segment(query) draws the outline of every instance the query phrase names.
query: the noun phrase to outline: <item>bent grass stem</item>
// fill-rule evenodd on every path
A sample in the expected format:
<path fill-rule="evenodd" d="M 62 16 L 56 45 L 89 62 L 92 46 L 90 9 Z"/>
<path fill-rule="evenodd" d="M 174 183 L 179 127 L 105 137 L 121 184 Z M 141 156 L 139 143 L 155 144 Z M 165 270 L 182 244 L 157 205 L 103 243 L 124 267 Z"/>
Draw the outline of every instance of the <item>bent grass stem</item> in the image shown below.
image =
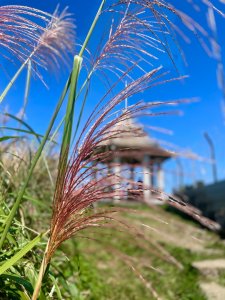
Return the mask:
<path fill-rule="evenodd" d="M 68 158 L 73 126 L 73 120 L 75 104 L 77 97 L 77 85 L 79 77 L 82 61 L 82 57 L 85 50 L 94 30 L 106 0 L 103 0 L 100 6 L 93 22 L 87 35 L 83 45 L 79 54 L 79 55 L 75 56 L 73 69 L 71 74 L 70 91 L 65 118 L 65 121 L 63 137 L 60 154 L 58 175 L 55 189 L 57 189 L 58 185 L 62 179 L 65 173 Z M 48 241 L 42 262 L 32 298 L 32 300 L 36 300 L 38 298 L 42 284 L 43 277 L 45 273 L 47 265 L 49 260 L 48 255 L 49 241 Z"/>

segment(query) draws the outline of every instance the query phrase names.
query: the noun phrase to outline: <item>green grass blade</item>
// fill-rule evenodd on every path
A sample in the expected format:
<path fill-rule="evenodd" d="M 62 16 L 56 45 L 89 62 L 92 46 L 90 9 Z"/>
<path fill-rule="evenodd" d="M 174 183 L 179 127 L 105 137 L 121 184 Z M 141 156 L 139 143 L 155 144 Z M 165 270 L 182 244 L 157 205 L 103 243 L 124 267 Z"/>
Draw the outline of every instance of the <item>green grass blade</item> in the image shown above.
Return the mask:
<path fill-rule="evenodd" d="M 102 0 L 101 4 L 96 15 L 94 20 L 87 35 L 82 47 L 80 51 L 79 56 L 82 57 L 85 50 L 89 41 L 94 30 L 98 20 L 101 14 L 106 1 L 107 0 Z"/>
<path fill-rule="evenodd" d="M 60 152 L 60 156 L 58 169 L 59 169 L 57 178 L 56 187 L 56 192 L 60 185 L 60 180 L 64 177 L 66 169 L 68 158 L 71 141 L 73 126 L 73 121 L 75 105 L 76 100 L 78 99 L 77 94 L 77 86 L 81 68 L 82 62 L 82 57 L 88 43 L 91 37 L 98 20 L 101 13 L 106 0 L 103 0 L 101 4 L 93 22 L 85 40 L 79 54 L 75 56 L 73 68 L 71 76 L 70 92 L 67 107 L 66 113 L 65 117 L 64 128 L 62 143 Z M 45 263 L 43 258 L 42 265 L 40 269 L 39 275 L 34 292 L 32 299 L 37 299 L 41 287 L 43 275 L 43 269 L 42 267 Z"/>
<path fill-rule="evenodd" d="M 0 129 L 4 130 L 15 131 L 19 132 L 20 133 L 25 133 L 31 135 L 32 135 L 39 139 L 44 137 L 43 136 L 43 135 L 33 132 L 29 130 L 25 130 L 20 128 L 13 127 L 1 126 Z"/>
<path fill-rule="evenodd" d="M 93 74 L 94 73 L 92 69 L 91 71 L 88 75 L 79 91 L 76 95 L 76 101 L 81 94 L 84 88 L 88 85 L 89 88 L 89 85 L 91 77 Z M 86 90 L 85 98 L 82 103 L 81 111 L 80 111 L 77 124 L 75 129 L 75 133 L 74 138 L 75 138 L 77 132 L 80 124 L 81 118 L 82 117 L 87 98 L 87 92 Z M 59 123 L 57 127 L 53 133 L 50 139 L 53 143 L 56 136 L 63 124 L 65 120 L 65 114 Z"/>
<path fill-rule="evenodd" d="M 63 300 L 62 293 L 61 295 L 60 289 L 57 282 L 57 279 L 53 278 L 55 277 L 53 276 L 50 274 L 49 273 L 49 278 L 50 278 L 53 284 L 53 288 L 55 288 L 55 291 L 59 300 Z"/>
<path fill-rule="evenodd" d="M 50 209 L 49 205 L 48 205 L 44 202 L 33 197 L 29 195 L 26 195 L 26 193 L 23 197 L 24 200 L 26 200 L 30 201 L 36 205 L 40 207 L 44 208 L 48 210 Z M 15 196 L 17 194 L 13 193 L 9 193 L 9 195 Z"/>
<path fill-rule="evenodd" d="M 82 104 L 78 118 L 78 120 L 76 126 L 73 140 L 75 140 L 80 124 L 83 114 L 86 102 L 87 102 L 87 100 L 89 89 L 89 83 L 87 87 L 87 88 L 85 92 L 84 98 L 82 102 Z M 88 83 L 90 82 L 86 82 Z"/>
<path fill-rule="evenodd" d="M 65 123 L 62 143 L 60 155 L 60 161 L 59 166 L 60 172 L 59 177 L 63 176 L 64 171 L 67 163 L 69 150 L 70 146 L 72 133 L 73 123 L 73 119 L 75 103 L 77 99 L 77 85 L 81 67 L 83 54 L 91 37 L 96 25 L 99 18 L 102 12 L 102 10 L 106 1 L 107 0 L 102 0 L 101 4 L 96 15 L 92 24 L 79 53 L 79 55 L 75 56 L 74 60 L 74 64 L 73 68 L 71 81 L 70 92 L 67 108 L 65 119 Z"/>
<path fill-rule="evenodd" d="M 38 134 L 33 130 L 31 126 L 22 119 L 19 118 L 11 114 L 7 113 L 5 115 L 17 121 L 22 125 L 26 127 L 29 131 L 27 133 L 34 135 L 37 139 L 37 140 L 41 145 L 41 137 L 43 137 L 43 135 Z M 49 168 L 48 163 L 44 154 L 42 153 L 44 163 L 50 180 L 52 186 L 53 188 L 54 184 L 52 176 Z M 58 142 L 54 141 L 54 137 L 50 137 L 52 138 L 47 139 L 53 143 L 58 144 L 56 143 Z M 26 132 L 22 129 L 16 129 L 15 127 L 15 131 L 20 132 Z M 9 127 L 5 127 L 6 128 L 5 129 L 10 129 Z M 4 128 L 2 126 L 3 130 Z"/>
<path fill-rule="evenodd" d="M 33 293 L 33 288 L 31 283 L 25 279 L 21 277 L 15 275 L 11 275 L 11 274 L 6 273 L 1 275 L 0 274 L 0 278 L 5 279 L 9 281 L 14 282 L 17 284 L 22 285 L 26 290 L 27 291 L 31 294 Z"/>
<path fill-rule="evenodd" d="M 79 56 L 82 56 L 85 48 L 86 47 L 89 40 L 99 17 L 100 15 L 105 2 L 106 1 L 103 1 L 99 10 L 95 18 L 91 28 L 89 31 L 88 36 L 85 40 L 85 42 L 82 48 L 83 50 L 80 51 Z M 94 72 L 94 70 L 92 69 L 87 76 L 78 93 L 76 93 L 75 98 L 76 101 L 77 99 L 81 94 L 86 85 L 88 85 L 89 87 L 90 80 Z M 81 119 L 86 102 L 86 99 L 83 100 L 85 101 L 83 101 L 77 124 L 76 131 L 78 130 Z M 66 116 L 66 114 L 62 119 L 57 127 L 54 132 L 50 140 L 55 138 L 55 137 L 62 125 L 65 120 Z M 87 96 L 87 91 L 85 97 L 86 98 Z"/>
<path fill-rule="evenodd" d="M 20 128 L 2 127 L 0 127 L 0 129 L 13 130 L 13 129 L 18 132 L 22 132 L 27 133 L 33 135 L 37 138 L 38 143 L 41 144 L 41 136 L 42 138 L 45 136 L 36 133 L 32 128 L 31 126 L 21 119 L 11 114 L 4 114 L 7 116 L 19 122 L 19 123 L 29 129 L 28 130 L 28 131 L 25 130 Z M 48 175 L 52 186 L 53 188 L 54 184 L 52 176 L 49 168 L 48 163 L 44 154 L 42 152 L 42 156 Z M 53 143 L 57 143 L 52 139 L 51 139 Z"/>
<path fill-rule="evenodd" d="M 46 204 L 42 201 L 32 197 L 28 195 L 24 195 L 23 198 L 24 199 L 32 202 L 36 205 L 40 207 L 45 208 L 47 210 L 51 209 L 50 208 L 49 205 Z"/>
<path fill-rule="evenodd" d="M 71 82 L 71 76 L 70 76 L 65 86 L 61 96 L 54 112 L 52 118 L 50 122 L 47 130 L 43 139 L 42 140 L 40 145 L 31 163 L 30 169 L 28 170 L 28 174 L 22 187 L 18 194 L 17 198 L 9 215 L 6 222 L 5 227 L 0 240 L 0 250 L 2 247 L 8 231 L 11 225 L 13 219 L 18 209 L 28 184 L 30 180 L 33 173 L 35 167 L 39 159 L 40 158 L 45 145 L 48 139 L 60 109 L 63 103 L 68 90 Z"/>
<path fill-rule="evenodd" d="M 41 141 L 40 137 L 44 137 L 42 136 L 41 136 L 34 131 L 33 129 L 28 123 L 21 119 L 16 116 L 15 116 L 11 114 L 8 113 L 4 114 L 4 115 L 16 121 L 22 125 L 27 128 L 31 135 L 32 134 L 36 136 L 37 136 L 38 141 L 41 142 Z M 19 131 L 17 130 L 19 129 L 15 128 L 16 131 Z M 6 127 L 5 129 L 7 129 Z"/>
<path fill-rule="evenodd" d="M 11 267 L 15 264 L 25 255 L 34 247 L 39 243 L 43 236 L 43 234 L 40 234 L 25 246 L 17 253 L 3 264 L 3 265 L 0 266 L 0 275 L 2 274 Z"/>
<path fill-rule="evenodd" d="M 18 139 L 21 137 L 17 136 L 5 136 L 0 138 L 0 142 L 6 141 L 12 139 Z"/>
<path fill-rule="evenodd" d="M 30 300 L 30 297 L 26 294 L 25 293 L 25 292 L 20 291 L 19 293 L 21 300 Z"/>
<path fill-rule="evenodd" d="M 80 56 L 75 56 L 74 60 L 74 64 L 71 79 L 70 91 L 65 118 L 65 119 L 63 136 L 61 148 L 59 165 L 60 175 L 60 177 L 63 173 L 67 163 L 70 144 L 71 140 L 73 125 L 73 121 L 76 98 L 76 94 L 78 81 L 79 76 L 82 62 L 82 58 L 78 57 Z"/>
<path fill-rule="evenodd" d="M 56 128 L 51 137 L 49 141 L 50 143 L 53 142 L 56 137 L 56 136 L 59 132 L 59 131 L 63 124 L 65 120 L 65 116 L 63 116 L 63 117 Z"/>

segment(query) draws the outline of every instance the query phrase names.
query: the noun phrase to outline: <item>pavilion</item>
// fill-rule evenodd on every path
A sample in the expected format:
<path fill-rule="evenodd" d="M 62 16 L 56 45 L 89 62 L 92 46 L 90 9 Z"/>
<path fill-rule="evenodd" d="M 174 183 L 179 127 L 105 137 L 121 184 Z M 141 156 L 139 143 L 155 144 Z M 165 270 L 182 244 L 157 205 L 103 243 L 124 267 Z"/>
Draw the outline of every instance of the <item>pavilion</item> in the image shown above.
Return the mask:
<path fill-rule="evenodd" d="M 143 188 L 142 189 L 142 197 L 145 202 L 153 202 L 155 199 L 152 190 L 164 191 L 164 176 L 163 163 L 175 155 L 164 149 L 144 131 L 143 127 L 137 123 L 133 119 L 129 119 L 115 125 L 111 130 L 113 132 L 117 132 L 113 136 L 101 143 L 96 150 L 99 153 L 103 153 L 110 150 L 110 154 L 104 162 L 108 167 L 109 172 L 113 172 L 117 178 L 121 178 L 121 171 L 124 165 L 129 171 L 130 176 L 129 181 L 131 182 L 135 182 L 135 168 L 142 168 L 142 176 L 141 180 Z M 119 187 L 119 181 L 118 183 L 118 189 Z"/>

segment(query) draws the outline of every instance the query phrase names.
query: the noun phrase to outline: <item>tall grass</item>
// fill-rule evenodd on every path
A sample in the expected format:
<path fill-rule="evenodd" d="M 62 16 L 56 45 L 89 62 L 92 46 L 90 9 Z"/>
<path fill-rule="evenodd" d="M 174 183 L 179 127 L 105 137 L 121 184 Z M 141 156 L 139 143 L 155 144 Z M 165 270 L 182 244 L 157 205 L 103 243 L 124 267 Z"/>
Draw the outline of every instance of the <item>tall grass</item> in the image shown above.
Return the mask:
<path fill-rule="evenodd" d="M 125 128 L 119 125 L 126 123 L 129 119 L 143 115 L 152 116 L 167 114 L 166 112 L 154 112 L 154 108 L 164 105 L 176 105 L 180 101 L 156 102 L 150 102 L 138 101 L 124 110 L 120 109 L 126 99 L 138 97 L 148 89 L 185 78 L 178 75 L 176 79 L 163 70 L 162 60 L 169 59 L 177 70 L 172 48 L 176 47 L 182 57 L 184 55 L 178 41 L 177 34 L 187 38 L 184 33 L 188 30 L 195 34 L 207 52 L 214 54 L 211 43 L 213 39 L 204 28 L 187 14 L 177 9 L 166 1 L 126 0 L 110 1 L 102 0 L 95 17 L 78 54 L 74 55 L 73 66 L 69 76 L 45 133 L 35 154 L 27 170 L 27 175 L 19 188 L 13 204 L 9 212 L 2 222 L 2 233 L 0 241 L 0 248 L 3 252 L 10 248 L 10 230 L 15 223 L 15 218 L 38 163 L 49 140 L 60 110 L 68 94 L 65 115 L 63 119 L 64 128 L 62 133 L 62 137 L 52 208 L 52 215 L 49 229 L 44 234 L 48 239 L 38 277 L 37 276 L 32 298 L 34 300 L 43 295 L 41 288 L 44 276 L 52 262 L 53 256 L 62 243 L 88 228 L 99 228 L 111 226 L 121 230 L 132 230 L 129 226 L 115 216 L 119 208 L 94 210 L 92 205 L 99 201 L 121 195 L 123 187 L 123 178 L 116 178 L 115 174 L 107 173 L 106 168 L 101 166 L 112 154 L 112 149 L 107 149 L 103 154 L 99 150 L 119 134 L 126 136 L 127 132 Z M 67 63 L 69 54 L 74 53 L 75 29 L 70 14 L 65 10 L 60 14 L 57 10 L 52 16 L 31 8 L 19 6 L 2 6 L 0 10 L 0 15 L 5 21 L 0 27 L 0 46 L 4 47 L 20 61 L 21 65 L 0 96 L 0 103 L 4 100 L 7 94 L 23 70 L 28 66 L 28 71 L 24 107 L 21 123 L 24 124 L 23 118 L 28 97 L 29 85 L 31 73 L 35 71 L 42 80 L 40 73 L 33 66 L 46 69 L 52 63 L 60 67 L 61 63 Z M 91 81 L 94 74 L 102 74 L 105 79 L 107 90 L 91 113 L 78 136 L 78 131 L 89 91 Z M 90 40 L 94 35 L 96 26 L 100 18 L 107 14 L 113 20 L 108 29 L 106 37 L 101 41 L 94 57 L 87 48 Z M 4 261 L 0 269 L 0 274 L 11 268 L 41 240 L 43 232 L 28 243 L 8 260 Z M 206 8 L 223 15 L 222 11 L 207 1 L 202 1 Z M 82 83 L 80 73 L 84 71 L 84 64 L 89 69 Z M 176 23 L 171 21 L 176 17 L 181 22 L 184 32 L 179 29 Z M 76 111 L 76 102 L 81 101 L 81 112 Z M 75 146 L 73 142 L 73 136 L 75 132 Z M 152 288 L 153 296 L 157 296 Z M 118 179 L 121 183 L 118 188 Z M 100 174 L 97 178 L 96 171 Z M 124 87 L 126 80 L 128 84 Z"/>

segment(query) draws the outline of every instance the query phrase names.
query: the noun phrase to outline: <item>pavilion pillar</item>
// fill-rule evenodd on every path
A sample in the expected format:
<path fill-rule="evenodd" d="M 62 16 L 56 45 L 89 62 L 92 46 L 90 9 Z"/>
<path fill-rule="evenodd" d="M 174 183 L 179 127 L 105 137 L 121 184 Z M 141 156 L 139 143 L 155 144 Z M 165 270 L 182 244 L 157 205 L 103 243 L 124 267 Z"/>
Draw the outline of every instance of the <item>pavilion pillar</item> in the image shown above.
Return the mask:
<path fill-rule="evenodd" d="M 130 168 L 130 181 L 131 179 L 133 185 L 135 178 L 135 171 L 134 173 L 135 169 L 133 165 L 131 165 Z"/>
<path fill-rule="evenodd" d="M 96 182 L 97 182 L 98 178 L 98 164 L 94 161 L 93 163 L 92 161 L 92 166 L 91 171 L 92 169 L 91 173 L 92 171 L 92 176 L 91 176 L 93 181 Z M 95 202 L 91 204 L 90 207 L 91 208 L 95 210 L 98 205 L 98 202 Z M 95 184 L 96 188 L 97 188 L 97 187 Z"/>
<path fill-rule="evenodd" d="M 143 185 L 144 193 L 143 191 L 144 196 L 144 200 L 145 202 L 149 202 L 151 197 L 151 180 L 150 163 L 150 159 L 149 155 L 144 155 L 143 162 Z"/>
<path fill-rule="evenodd" d="M 133 200 L 133 199 L 130 193 L 130 190 L 133 190 L 135 185 L 135 169 L 134 165 L 130 165 L 129 172 L 129 181 L 127 185 L 126 195 L 126 199 L 129 200 Z"/>
<path fill-rule="evenodd" d="M 121 187 L 121 183 L 120 185 L 121 179 L 121 161 L 119 157 L 114 157 L 113 164 L 114 162 L 114 173 L 115 177 L 114 188 L 115 195 L 114 196 L 114 201 L 118 201 L 120 200 L 120 196 L 119 194 Z"/>
<path fill-rule="evenodd" d="M 158 189 L 163 191 L 164 189 L 164 171 L 162 167 L 162 165 L 160 162 L 157 167 L 157 185 Z"/>
<path fill-rule="evenodd" d="M 153 189 L 155 186 L 155 165 L 153 159 L 150 163 L 149 167 L 150 173 L 150 185 Z"/>
<path fill-rule="evenodd" d="M 112 175 L 113 174 L 113 170 L 112 163 L 108 163 L 107 166 L 107 171 L 108 175 Z"/>
<path fill-rule="evenodd" d="M 97 177 L 98 173 L 97 165 L 94 161 L 92 164 L 92 170 L 93 174 L 92 172 L 92 177 L 94 181 L 97 181 Z"/>

